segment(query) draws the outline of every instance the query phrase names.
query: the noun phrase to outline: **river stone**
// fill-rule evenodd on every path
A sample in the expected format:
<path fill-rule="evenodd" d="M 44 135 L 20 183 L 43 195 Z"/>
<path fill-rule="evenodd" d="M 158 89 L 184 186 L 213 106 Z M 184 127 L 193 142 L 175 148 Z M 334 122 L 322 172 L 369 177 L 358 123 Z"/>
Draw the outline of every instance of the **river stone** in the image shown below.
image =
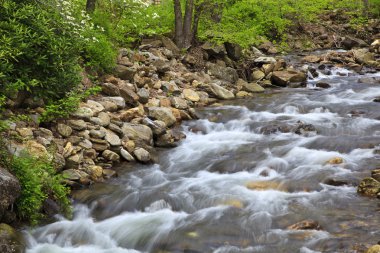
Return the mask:
<path fill-rule="evenodd" d="M 103 151 L 102 156 L 103 157 L 109 161 L 118 161 L 120 158 L 120 156 L 116 153 L 112 151 L 108 150 L 104 150 L 106 151 Z"/>
<path fill-rule="evenodd" d="M 241 59 L 243 53 L 242 52 L 242 47 L 238 44 L 226 42 L 227 43 L 224 43 L 227 53 L 228 57 L 235 61 L 237 61 Z"/>
<path fill-rule="evenodd" d="M 292 230 L 321 230 L 321 227 L 318 222 L 311 220 L 304 220 L 287 227 L 287 229 Z"/>
<path fill-rule="evenodd" d="M 78 146 L 84 149 L 90 149 L 92 148 L 92 144 L 90 140 L 86 139 L 82 139 L 84 140 L 80 140 L 82 141 L 78 143 Z"/>
<path fill-rule="evenodd" d="M 85 121 L 83 120 L 68 120 L 67 122 L 70 127 L 75 130 L 82 131 L 80 130 L 85 130 L 87 127 L 87 125 Z"/>
<path fill-rule="evenodd" d="M 230 67 L 226 67 L 220 66 L 216 64 L 208 63 L 207 65 L 209 74 L 214 76 L 219 79 L 222 80 L 226 81 L 230 83 L 236 83 L 239 77 L 238 74 L 236 70 Z"/>
<path fill-rule="evenodd" d="M 193 102 L 197 102 L 200 101 L 200 97 L 198 93 L 195 91 L 191 89 L 184 89 L 183 91 L 183 95 L 185 99 Z"/>
<path fill-rule="evenodd" d="M 102 93 L 106 94 L 104 95 L 113 96 L 120 96 L 120 92 L 118 87 L 115 84 L 111 83 L 103 83 L 102 86 Z"/>
<path fill-rule="evenodd" d="M 369 45 L 364 41 L 360 39 L 349 36 L 346 36 L 341 43 L 344 49 L 350 50 L 351 49 L 355 47 L 365 47 Z"/>
<path fill-rule="evenodd" d="M 258 84 L 256 83 L 247 83 L 245 82 L 243 86 L 243 89 L 249 92 L 258 93 L 263 92 L 266 90 Z"/>
<path fill-rule="evenodd" d="M 58 133 L 64 137 L 67 137 L 71 135 L 72 133 L 72 128 L 70 126 L 63 124 L 59 124 L 58 123 L 57 128 Z"/>
<path fill-rule="evenodd" d="M 45 158 L 49 156 L 49 154 L 46 148 L 42 145 L 36 141 L 34 140 L 29 140 L 26 144 L 25 146 L 28 152 L 33 156 L 39 158 Z"/>
<path fill-rule="evenodd" d="M 126 84 L 124 84 L 120 86 L 120 91 L 121 97 L 123 97 L 126 103 L 133 106 L 137 106 L 138 104 L 139 96 Z"/>
<path fill-rule="evenodd" d="M 261 80 L 265 78 L 265 73 L 263 71 L 259 70 L 255 70 L 253 71 L 251 76 L 252 76 L 253 81 L 257 81 Z"/>
<path fill-rule="evenodd" d="M 151 145 L 153 142 L 153 134 L 151 129 L 147 126 L 141 124 L 125 123 L 124 122 L 122 129 L 124 135 L 126 136 L 131 140 L 139 141 L 138 140 L 145 142 L 147 144 Z"/>
<path fill-rule="evenodd" d="M 106 129 L 106 131 L 105 140 L 112 146 L 120 146 L 121 144 L 121 140 L 118 135 L 113 132 L 110 130 Z"/>
<path fill-rule="evenodd" d="M 251 95 L 251 94 L 245 91 L 240 91 L 236 93 L 236 97 L 239 98 L 244 98 L 252 96 Z"/>
<path fill-rule="evenodd" d="M 151 159 L 150 155 L 148 151 L 142 148 L 137 148 L 139 149 L 136 149 L 133 153 L 138 161 L 145 163 L 150 161 Z"/>
<path fill-rule="evenodd" d="M 140 88 L 137 94 L 139 97 L 139 102 L 144 104 L 148 102 L 149 100 L 150 93 L 149 90 L 145 88 L 141 88 L 141 90 Z"/>
<path fill-rule="evenodd" d="M 83 157 L 86 159 L 95 159 L 97 156 L 96 150 L 92 148 L 90 149 L 84 150 L 83 153 Z"/>
<path fill-rule="evenodd" d="M 86 173 L 90 176 L 92 180 L 97 181 L 101 179 L 102 179 L 103 173 L 103 168 L 100 166 L 94 165 L 90 165 L 84 168 L 84 169 Z"/>
<path fill-rule="evenodd" d="M 8 225 L 1 222 L 0 227 L 0 252 L 3 253 L 21 253 L 25 252 L 25 248 L 26 248 L 25 242 L 21 234 L 18 233 L 15 229 Z"/>
<path fill-rule="evenodd" d="M 151 118 L 165 122 L 166 126 L 170 127 L 176 123 L 176 119 L 172 112 L 173 111 L 169 108 L 161 107 L 149 107 L 148 110 L 148 116 Z"/>
<path fill-rule="evenodd" d="M 106 131 L 101 129 L 100 130 L 96 130 L 92 129 L 94 130 L 90 130 L 90 136 L 94 138 L 103 139 L 106 135 Z"/>
<path fill-rule="evenodd" d="M 109 148 L 110 148 L 110 147 L 109 143 L 105 140 L 93 138 L 89 139 L 91 140 L 93 148 L 94 149 L 97 151 L 103 151 Z"/>
<path fill-rule="evenodd" d="M 380 168 L 374 170 L 372 170 L 371 173 L 371 177 L 380 182 Z"/>
<path fill-rule="evenodd" d="M 166 130 L 166 124 L 162 121 L 157 120 L 153 121 L 147 117 L 142 120 L 142 122 L 143 124 L 151 128 L 152 131 L 155 136 L 163 134 Z"/>
<path fill-rule="evenodd" d="M 273 57 L 269 57 L 261 56 L 263 57 L 259 57 L 254 60 L 255 63 L 267 64 L 268 63 L 276 63 L 276 59 Z"/>
<path fill-rule="evenodd" d="M 159 136 L 155 142 L 156 146 L 161 147 L 173 147 L 177 146 L 177 142 L 186 137 L 182 132 L 176 131 L 172 130 L 168 130 L 165 134 Z"/>
<path fill-rule="evenodd" d="M 105 108 L 104 111 L 113 112 L 117 111 L 118 109 L 118 108 L 117 104 L 111 101 L 99 101 L 100 104 Z"/>
<path fill-rule="evenodd" d="M 359 193 L 368 196 L 376 196 L 380 191 L 380 182 L 373 178 L 364 178 L 360 183 L 357 190 L 358 192 Z"/>
<path fill-rule="evenodd" d="M 115 104 L 116 104 L 116 105 L 118 109 L 122 109 L 126 107 L 126 103 L 123 97 L 118 96 L 115 96 L 111 97 L 103 97 L 102 100 L 105 101 L 111 102 Z M 102 104 L 105 108 L 106 108 L 106 105 Z"/>
<path fill-rule="evenodd" d="M 22 137 L 26 138 L 34 136 L 33 135 L 33 130 L 30 128 L 17 128 L 16 130 L 18 134 Z"/>
<path fill-rule="evenodd" d="M 332 86 L 330 84 L 323 82 L 318 82 L 317 84 L 316 82 L 316 87 L 326 89 L 330 88 Z"/>
<path fill-rule="evenodd" d="M 371 64 L 375 59 L 375 55 L 368 50 L 367 48 L 362 48 L 364 49 L 360 49 L 352 50 L 354 57 L 357 62 L 361 64 L 367 64 L 371 65 Z"/>
<path fill-rule="evenodd" d="M 230 91 L 226 89 L 215 83 L 211 83 L 209 86 L 213 95 L 220 99 L 226 99 L 224 100 L 233 99 L 235 97 L 233 93 Z"/>
<path fill-rule="evenodd" d="M 181 109 L 186 109 L 188 108 L 188 104 L 187 104 L 186 100 L 183 99 L 179 97 L 172 97 L 170 98 L 171 104 L 174 108 Z"/>
<path fill-rule="evenodd" d="M 82 162 L 83 160 L 83 156 L 80 154 L 76 154 L 72 156 L 71 156 L 66 159 L 66 168 L 69 169 L 77 169 Z"/>
<path fill-rule="evenodd" d="M 65 167 L 66 163 L 65 157 L 61 154 L 59 153 L 55 153 L 53 156 L 53 165 L 56 171 L 60 171 Z"/>
<path fill-rule="evenodd" d="M 116 65 L 114 73 L 116 74 L 114 75 L 120 78 L 120 79 L 132 81 L 134 76 L 136 73 L 137 72 L 136 69 L 122 65 Z"/>
<path fill-rule="evenodd" d="M 0 202 L 0 219 L 1 221 L 1 217 L 8 208 L 9 206 L 13 204 L 16 199 L 20 196 L 21 188 L 20 184 L 17 178 L 3 168 L 0 167 L 0 197 L 1 195 Z"/>
<path fill-rule="evenodd" d="M 123 135 L 123 131 L 122 130 L 118 125 L 111 123 L 108 127 L 108 129 L 114 132 L 120 136 Z"/>
<path fill-rule="evenodd" d="M 221 45 L 214 44 L 210 42 L 205 42 L 201 47 L 202 49 L 206 51 L 209 56 L 217 57 L 221 57 L 227 54 L 227 52 L 225 47 L 222 43 Z"/>
<path fill-rule="evenodd" d="M 371 246 L 366 252 L 367 253 L 380 253 L 380 245 L 373 245 L 375 246 Z"/>
<path fill-rule="evenodd" d="M 271 79 L 272 84 L 284 87 L 288 86 L 291 83 L 301 83 L 306 81 L 307 79 L 307 77 L 305 73 L 293 70 L 286 70 L 282 71 L 277 71 L 273 72 Z"/>
<path fill-rule="evenodd" d="M 135 161 L 134 157 L 126 150 L 123 147 L 122 149 L 121 147 L 120 152 L 121 157 L 122 157 L 127 161 L 131 162 Z"/>
<path fill-rule="evenodd" d="M 90 118 L 94 116 L 94 112 L 89 108 L 85 107 L 82 107 L 78 108 L 73 114 L 72 112 L 72 116 L 83 119 L 89 120 Z"/>
<path fill-rule="evenodd" d="M 87 100 L 87 101 L 83 106 L 90 108 L 94 113 L 94 115 L 96 115 L 105 110 L 104 106 L 98 102 L 93 100 Z"/>

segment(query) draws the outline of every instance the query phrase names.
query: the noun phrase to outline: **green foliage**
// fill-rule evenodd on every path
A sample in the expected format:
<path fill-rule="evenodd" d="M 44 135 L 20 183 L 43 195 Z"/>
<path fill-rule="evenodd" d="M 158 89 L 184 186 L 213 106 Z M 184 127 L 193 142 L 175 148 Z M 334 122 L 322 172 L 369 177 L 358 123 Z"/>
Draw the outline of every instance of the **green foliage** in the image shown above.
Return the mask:
<path fill-rule="evenodd" d="M 33 95 L 42 98 L 49 98 L 54 99 L 62 96 L 69 90 L 77 85 L 80 80 L 78 58 L 78 53 L 80 49 L 79 44 L 69 29 L 65 26 L 64 21 L 58 13 L 53 10 L 48 10 L 37 5 L 33 4 L 17 4 L 16 2 L 8 0 L 3 0 L 0 10 L 0 83 L 3 84 L 0 90 L 3 94 L 11 95 L 20 90 L 27 91 Z"/>
<path fill-rule="evenodd" d="M 84 90 L 74 90 L 70 92 L 63 98 L 46 106 L 45 110 L 41 116 L 40 122 L 49 122 L 56 119 L 63 118 L 67 117 L 77 109 L 80 102 L 91 95 L 98 93 L 102 89 L 98 86 L 96 86 L 83 91 Z"/>
<path fill-rule="evenodd" d="M 21 218 L 30 221 L 34 226 L 43 216 L 41 209 L 44 201 L 49 197 L 57 201 L 60 205 L 62 210 L 61 211 L 69 215 L 70 211 L 70 202 L 67 196 L 70 190 L 63 185 L 63 179 L 61 175 L 56 175 L 52 165 L 47 158 L 37 158 L 32 156 L 27 153 L 23 153 L 18 157 L 14 156 L 11 162 L 11 170 L 19 180 L 21 185 L 21 196 L 16 201 L 17 213 Z"/>

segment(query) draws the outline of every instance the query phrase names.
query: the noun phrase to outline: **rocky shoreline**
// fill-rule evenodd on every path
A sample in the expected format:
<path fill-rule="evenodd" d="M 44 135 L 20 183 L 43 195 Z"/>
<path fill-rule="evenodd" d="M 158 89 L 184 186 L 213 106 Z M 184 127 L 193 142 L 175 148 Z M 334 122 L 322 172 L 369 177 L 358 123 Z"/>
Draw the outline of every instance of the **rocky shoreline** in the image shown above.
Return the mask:
<path fill-rule="evenodd" d="M 195 108 L 211 105 L 221 100 L 252 97 L 254 93 L 262 93 L 271 88 L 289 87 L 293 88 L 306 86 L 308 78 L 316 77 L 317 69 L 327 75 L 333 66 L 339 66 L 351 69 L 359 73 L 380 69 L 379 55 L 380 40 L 374 41 L 370 47 L 341 52 L 334 51 L 319 55 L 306 55 L 299 66 L 290 66 L 283 56 L 266 55 L 254 47 L 244 53 L 238 45 L 227 44 L 218 46 L 207 43 L 183 55 L 170 39 L 164 37 L 160 39 L 144 40 L 138 50 L 121 49 L 117 61 L 117 66 L 113 75 L 103 76 L 101 86 L 101 93 L 91 97 L 81 103 L 79 109 L 67 119 L 58 119 L 46 127 L 41 127 L 36 123 L 18 122 L 12 123 L 6 145 L 10 152 L 17 155 L 25 149 L 37 157 L 47 156 L 51 158 L 58 173 L 62 173 L 68 185 L 76 189 L 117 176 L 117 172 L 112 169 L 116 163 L 125 162 L 151 163 L 155 161 L 155 147 L 170 148 L 186 136 L 174 127 L 182 121 L 197 118 Z M 1 222 L 12 224 L 16 219 L 11 207 L 20 192 L 20 186 L 16 178 L 4 169 L 0 168 L 0 192 L 3 197 L 0 203 Z M 37 105 L 29 111 L 34 119 L 38 119 L 44 109 Z M 9 229 L 0 227 L 0 243 L 10 236 Z M 315 88 L 329 88 L 329 84 L 321 83 Z M 91 82 L 85 77 L 82 82 L 86 87 Z M 380 183 L 376 182 L 376 194 L 380 193 Z M 362 81 L 380 83 L 378 79 Z M 353 43 L 352 48 L 366 45 Z M 282 131 L 276 128 L 267 131 Z M 269 46 L 268 53 L 274 51 Z M 54 213 L 47 209 L 45 213 Z"/>

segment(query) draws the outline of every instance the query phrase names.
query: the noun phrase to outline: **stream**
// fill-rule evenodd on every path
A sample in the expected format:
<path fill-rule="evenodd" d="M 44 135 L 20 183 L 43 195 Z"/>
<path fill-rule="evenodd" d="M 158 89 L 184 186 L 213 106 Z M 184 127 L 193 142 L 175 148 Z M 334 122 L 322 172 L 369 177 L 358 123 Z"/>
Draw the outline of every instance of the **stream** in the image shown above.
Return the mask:
<path fill-rule="evenodd" d="M 380 73 L 359 75 L 344 69 L 335 68 L 329 76 L 322 75 L 318 78 L 309 82 L 306 88 L 287 88 L 270 90 L 267 94 L 258 94 L 253 98 L 223 102 L 221 106 L 198 109 L 199 120 L 184 122 L 181 127 L 188 137 L 175 148 L 159 150 L 158 163 L 153 165 L 120 164 L 117 168 L 119 177 L 74 193 L 77 203 L 74 208 L 74 217 L 71 221 L 59 216 L 53 223 L 27 231 L 28 248 L 26 253 L 95 253 L 174 252 L 196 253 L 201 252 L 254 252 L 273 253 L 352 252 L 357 243 L 376 244 L 380 237 L 380 208 L 378 199 L 359 196 L 356 192 L 356 188 L 361 179 L 369 175 L 369 171 L 379 165 L 380 151 L 380 116 L 379 103 L 371 101 L 380 95 L 380 84 L 359 83 L 358 79 L 364 77 L 380 77 Z M 320 229 L 295 230 L 288 227 L 305 219 L 319 223 Z M 332 86 L 328 89 L 314 89 L 317 81 L 324 81 Z M 309 129 L 299 128 L 295 134 L 291 127 L 309 124 L 313 126 Z"/>

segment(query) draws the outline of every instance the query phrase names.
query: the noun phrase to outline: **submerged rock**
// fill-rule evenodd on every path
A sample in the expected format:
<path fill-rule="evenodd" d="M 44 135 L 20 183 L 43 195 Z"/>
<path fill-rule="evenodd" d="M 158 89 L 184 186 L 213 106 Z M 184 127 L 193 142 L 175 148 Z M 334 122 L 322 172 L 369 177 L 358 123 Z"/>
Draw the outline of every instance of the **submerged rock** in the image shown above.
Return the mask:
<path fill-rule="evenodd" d="M 321 230 L 321 227 L 318 222 L 311 220 L 304 220 L 287 227 L 287 229 L 292 230 Z"/>
<path fill-rule="evenodd" d="M 1 224 L 0 225 L 0 252 L 3 253 L 22 253 L 24 252 L 26 247 L 24 239 L 23 240 L 22 235 L 9 225 L 3 223 Z"/>

